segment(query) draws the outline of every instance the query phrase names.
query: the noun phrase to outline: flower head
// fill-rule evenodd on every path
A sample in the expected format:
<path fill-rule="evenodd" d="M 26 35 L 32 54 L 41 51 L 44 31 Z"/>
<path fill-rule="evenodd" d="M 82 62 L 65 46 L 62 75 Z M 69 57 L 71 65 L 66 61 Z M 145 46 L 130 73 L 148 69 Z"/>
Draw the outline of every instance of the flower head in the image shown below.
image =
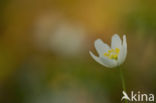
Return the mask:
<path fill-rule="evenodd" d="M 111 68 L 116 67 L 120 65 L 125 61 L 127 53 L 127 48 L 126 35 L 123 36 L 123 42 L 120 38 L 118 34 L 115 34 L 112 36 L 111 47 L 110 47 L 100 39 L 97 39 L 95 42 L 95 46 L 97 53 L 98 51 L 99 57 L 95 56 L 90 50 L 89 52 L 93 59 L 104 66 L 109 67 L 107 68 Z"/>

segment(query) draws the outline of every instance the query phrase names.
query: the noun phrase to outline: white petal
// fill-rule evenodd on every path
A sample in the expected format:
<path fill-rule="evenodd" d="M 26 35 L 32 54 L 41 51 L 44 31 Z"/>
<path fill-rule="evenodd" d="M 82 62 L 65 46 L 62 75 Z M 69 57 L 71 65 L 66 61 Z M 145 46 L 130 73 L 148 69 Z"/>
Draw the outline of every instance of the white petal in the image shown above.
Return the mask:
<path fill-rule="evenodd" d="M 127 46 L 126 35 L 124 35 L 123 38 L 123 57 L 122 62 L 124 62 L 126 58 L 127 54 Z"/>
<path fill-rule="evenodd" d="M 117 61 L 112 59 L 110 59 L 106 57 L 102 57 L 100 58 L 105 64 L 109 65 L 109 68 L 112 68 L 117 66 Z"/>
<path fill-rule="evenodd" d="M 95 45 L 94 43 L 97 53 L 98 51 L 98 53 L 101 58 L 104 54 L 106 52 L 111 48 L 100 39 L 98 39 L 95 41 Z"/>
<path fill-rule="evenodd" d="M 119 57 L 118 61 L 119 65 L 123 63 L 125 61 L 127 54 L 127 46 L 126 35 L 124 35 L 123 38 L 123 42 L 119 56 Z"/>
<path fill-rule="evenodd" d="M 122 43 L 120 38 L 118 34 L 115 34 L 112 36 L 111 47 L 112 48 L 114 49 L 117 48 L 121 49 L 121 45 Z"/>
<path fill-rule="evenodd" d="M 104 62 L 101 58 L 96 56 L 90 51 L 89 52 L 89 53 L 94 60 L 100 64 L 107 67 L 111 68 L 111 65 L 109 65 L 105 63 Z"/>
<path fill-rule="evenodd" d="M 105 57 L 101 58 L 103 57 L 98 57 L 94 55 L 90 50 L 89 52 L 90 54 L 93 59 L 102 65 L 106 67 L 111 68 L 115 67 L 117 63 L 116 62 L 116 61 L 108 59 L 109 58 L 103 58 Z"/>
<path fill-rule="evenodd" d="M 123 45 L 120 50 L 120 54 L 119 52 L 117 63 L 118 61 L 118 65 L 121 65 L 123 60 Z"/>

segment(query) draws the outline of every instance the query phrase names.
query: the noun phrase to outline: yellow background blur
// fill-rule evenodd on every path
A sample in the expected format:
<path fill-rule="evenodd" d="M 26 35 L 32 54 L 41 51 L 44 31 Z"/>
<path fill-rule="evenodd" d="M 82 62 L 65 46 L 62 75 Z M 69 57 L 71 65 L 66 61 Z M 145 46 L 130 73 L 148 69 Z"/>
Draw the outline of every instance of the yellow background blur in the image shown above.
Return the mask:
<path fill-rule="evenodd" d="M 124 70 L 127 89 L 129 91 L 140 91 L 144 93 L 156 93 L 156 60 L 155 56 L 156 32 L 156 0 L 77 0 L 1 0 L 0 3 L 0 103 L 119 103 L 122 95 L 122 89 L 119 74 L 119 70 L 106 68 L 95 62 L 89 55 L 89 50 L 95 51 L 94 46 L 94 42 L 98 37 L 110 44 L 111 37 L 114 33 L 118 33 L 121 37 L 126 33 L 128 46 L 128 56 L 123 66 Z"/>

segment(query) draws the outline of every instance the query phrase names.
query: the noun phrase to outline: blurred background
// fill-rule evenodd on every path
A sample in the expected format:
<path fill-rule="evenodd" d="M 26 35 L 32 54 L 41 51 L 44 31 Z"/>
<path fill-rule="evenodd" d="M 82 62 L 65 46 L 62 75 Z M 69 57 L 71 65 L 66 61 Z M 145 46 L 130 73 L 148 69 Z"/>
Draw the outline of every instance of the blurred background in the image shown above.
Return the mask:
<path fill-rule="evenodd" d="M 121 37 L 126 33 L 128 46 L 128 54 L 125 62 L 123 66 L 125 78 L 128 94 L 131 91 L 139 91 L 142 93 L 151 93 L 156 94 L 156 58 L 155 54 L 156 50 L 156 5 L 156 0 L 86 0 L 0 0 L 0 103 L 115 103 L 120 102 L 122 94 L 122 87 L 118 69 L 108 69 L 95 62 L 89 55 L 89 50 L 90 50 L 97 54 L 94 47 L 94 42 L 97 38 L 101 38 L 105 42 L 110 43 L 111 37 L 114 33 L 118 33 Z"/>

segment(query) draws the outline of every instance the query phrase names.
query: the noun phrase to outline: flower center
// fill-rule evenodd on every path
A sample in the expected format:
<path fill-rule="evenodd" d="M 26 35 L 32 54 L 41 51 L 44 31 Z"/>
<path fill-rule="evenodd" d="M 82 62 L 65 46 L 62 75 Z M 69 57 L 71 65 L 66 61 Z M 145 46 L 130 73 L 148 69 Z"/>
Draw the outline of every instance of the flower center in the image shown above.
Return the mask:
<path fill-rule="evenodd" d="M 119 48 L 114 48 L 116 49 L 111 49 L 107 51 L 109 52 L 104 53 L 104 56 L 110 59 L 114 59 L 117 60 L 118 58 L 118 57 L 120 50 Z"/>

